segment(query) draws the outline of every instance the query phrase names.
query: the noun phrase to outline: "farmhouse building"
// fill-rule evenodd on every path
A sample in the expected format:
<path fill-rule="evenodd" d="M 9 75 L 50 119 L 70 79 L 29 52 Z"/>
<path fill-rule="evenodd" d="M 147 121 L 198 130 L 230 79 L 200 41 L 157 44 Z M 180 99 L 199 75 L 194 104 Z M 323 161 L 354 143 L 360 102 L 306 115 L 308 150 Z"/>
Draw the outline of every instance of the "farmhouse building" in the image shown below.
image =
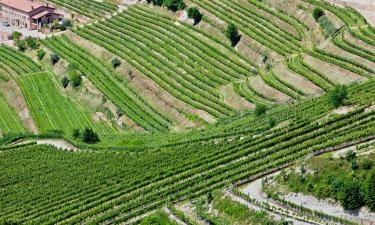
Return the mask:
<path fill-rule="evenodd" d="M 0 0 L 0 21 L 3 23 L 8 23 L 13 26 L 30 29 L 31 30 L 40 30 L 44 24 L 51 24 L 55 20 L 59 20 L 60 15 L 55 12 L 55 8 L 50 6 L 48 3 L 44 4 L 38 3 L 33 0 Z"/>

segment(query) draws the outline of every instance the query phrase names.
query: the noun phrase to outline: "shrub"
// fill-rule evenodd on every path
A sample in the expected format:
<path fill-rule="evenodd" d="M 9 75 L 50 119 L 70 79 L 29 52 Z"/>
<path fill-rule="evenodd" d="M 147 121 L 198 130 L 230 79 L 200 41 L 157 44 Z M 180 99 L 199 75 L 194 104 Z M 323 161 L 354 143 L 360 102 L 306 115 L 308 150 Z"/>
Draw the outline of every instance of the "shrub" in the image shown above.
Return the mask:
<path fill-rule="evenodd" d="M 162 0 L 151 0 L 151 1 L 154 5 L 161 6 L 162 5 L 164 1 Z"/>
<path fill-rule="evenodd" d="M 273 118 L 269 118 L 268 122 L 268 126 L 271 128 L 275 126 L 276 124 L 276 120 Z"/>
<path fill-rule="evenodd" d="M 67 87 L 69 83 L 69 79 L 65 76 L 61 79 L 61 84 L 63 88 L 66 88 Z"/>
<path fill-rule="evenodd" d="M 114 58 L 111 63 L 112 63 L 113 68 L 115 68 L 115 69 L 121 65 L 121 61 L 119 59 L 115 58 Z"/>
<path fill-rule="evenodd" d="M 186 6 L 183 0 L 164 0 L 164 5 L 170 10 L 175 11 L 179 10 L 183 10 Z"/>
<path fill-rule="evenodd" d="M 325 16 L 322 16 L 318 21 L 319 24 L 323 30 L 323 31 L 325 38 L 327 38 L 334 35 L 337 31 L 337 29 L 331 21 Z"/>
<path fill-rule="evenodd" d="M 321 18 L 324 14 L 324 13 L 323 9 L 319 8 L 320 7 L 315 7 L 312 14 L 313 14 L 313 16 L 315 20 L 316 21 L 320 20 L 318 19 Z"/>
<path fill-rule="evenodd" d="M 72 25 L 72 20 L 66 19 L 64 21 L 63 19 L 62 25 L 65 27 L 71 27 Z"/>
<path fill-rule="evenodd" d="M 72 133 L 72 137 L 75 139 L 77 139 L 81 137 L 81 133 L 79 129 L 74 129 Z"/>
<path fill-rule="evenodd" d="M 236 25 L 230 24 L 229 24 L 226 30 L 226 34 L 227 38 L 231 41 L 232 45 L 233 46 L 234 46 L 238 43 L 239 39 L 239 35 L 238 30 L 235 26 Z"/>
<path fill-rule="evenodd" d="M 347 90 L 345 86 L 336 86 L 335 88 L 330 91 L 329 90 L 328 96 L 328 100 L 331 105 L 336 108 L 340 106 L 344 103 L 344 101 L 347 97 Z"/>
<path fill-rule="evenodd" d="M 361 164 L 362 169 L 366 170 L 370 170 L 372 168 L 373 164 L 373 163 L 372 161 L 368 159 L 364 159 Z"/>
<path fill-rule="evenodd" d="M 72 86 L 76 88 L 80 86 L 82 82 L 82 78 L 81 74 L 78 70 L 74 69 L 70 69 L 68 72 L 68 76 L 70 83 L 71 81 Z"/>
<path fill-rule="evenodd" d="M 255 110 L 255 114 L 256 116 L 260 116 L 266 112 L 267 110 L 266 106 L 262 104 L 257 103 L 256 106 Z"/>
<path fill-rule="evenodd" d="M 15 31 L 11 34 L 11 39 L 15 41 L 21 39 L 19 38 L 23 35 L 19 32 Z"/>
<path fill-rule="evenodd" d="M 37 52 L 37 58 L 40 60 L 42 60 L 44 57 L 46 53 L 43 49 L 38 49 Z"/>
<path fill-rule="evenodd" d="M 82 136 L 82 141 L 86 143 L 93 144 L 99 142 L 99 136 L 90 128 L 86 128 L 83 133 Z"/>
<path fill-rule="evenodd" d="M 198 8 L 196 7 L 193 7 L 189 8 L 187 12 L 190 19 L 194 19 L 194 24 L 198 24 L 201 20 L 203 16 L 200 12 Z"/>
<path fill-rule="evenodd" d="M 54 65 L 58 62 L 60 58 L 58 54 L 54 53 L 51 53 L 51 63 Z"/>
<path fill-rule="evenodd" d="M 25 40 L 27 44 L 28 48 L 29 46 L 30 48 L 35 50 L 36 49 L 39 47 L 39 44 L 36 38 L 35 38 L 28 36 Z"/>
<path fill-rule="evenodd" d="M 15 43 L 19 51 L 23 51 L 22 52 L 26 50 L 27 49 L 27 45 L 25 41 L 20 40 L 16 40 L 16 41 Z"/>
<path fill-rule="evenodd" d="M 363 200 L 358 182 L 354 181 L 348 181 L 343 184 L 343 185 L 341 189 L 338 194 L 338 198 L 340 203 L 345 210 L 352 210 L 360 208 L 362 206 Z"/>

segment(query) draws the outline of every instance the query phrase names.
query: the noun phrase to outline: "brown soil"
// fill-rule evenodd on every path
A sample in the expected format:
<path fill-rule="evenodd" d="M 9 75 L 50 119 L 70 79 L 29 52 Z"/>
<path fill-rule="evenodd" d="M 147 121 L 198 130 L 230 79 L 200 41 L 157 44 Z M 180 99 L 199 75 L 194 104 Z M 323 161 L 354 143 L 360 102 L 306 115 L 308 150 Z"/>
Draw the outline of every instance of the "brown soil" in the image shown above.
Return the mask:
<path fill-rule="evenodd" d="M 319 71 L 326 75 L 329 79 L 334 81 L 340 84 L 347 84 L 351 83 L 355 81 L 364 80 L 366 80 L 366 78 L 347 70 L 335 65 L 326 62 L 316 58 L 307 55 L 305 56 L 304 57 L 304 61 L 308 64 L 314 67 L 319 69 Z"/>
<path fill-rule="evenodd" d="M 363 41 L 353 37 L 348 31 L 345 31 L 345 39 L 350 41 L 351 42 L 363 47 L 375 53 L 375 46 L 370 45 L 367 43 Z"/>
<path fill-rule="evenodd" d="M 359 56 L 355 55 L 340 48 L 333 44 L 335 43 L 332 42 L 327 40 L 326 42 L 322 44 L 321 48 L 325 50 L 334 54 L 337 54 L 343 57 L 354 60 L 355 61 L 363 64 L 371 68 L 375 68 L 375 63 L 368 60 Z"/>
<path fill-rule="evenodd" d="M 18 115 L 25 126 L 28 130 L 37 135 L 38 131 L 37 127 L 34 122 L 25 100 L 20 89 L 14 80 L 9 81 L 5 83 L 0 81 L 0 90 L 2 93 L 5 99 L 11 107 L 12 106 L 18 113 Z"/>
<path fill-rule="evenodd" d="M 322 89 L 311 82 L 304 77 L 291 71 L 287 68 L 287 66 L 282 63 L 280 63 L 274 67 L 275 74 L 283 80 L 289 83 L 308 94 L 313 94 L 322 93 Z"/>
<path fill-rule="evenodd" d="M 261 93 L 265 96 L 267 96 L 271 98 L 276 100 L 276 102 L 280 102 L 280 103 L 289 101 L 291 98 L 285 94 L 277 90 L 265 83 L 261 77 L 259 76 L 255 76 L 257 77 L 251 78 L 249 80 L 250 84 L 252 88 L 253 88 L 260 93 Z"/>
<path fill-rule="evenodd" d="M 220 92 L 222 95 L 222 100 L 224 103 L 237 110 L 243 110 L 255 108 L 255 105 L 247 101 L 247 100 L 240 96 L 234 91 L 232 83 L 227 85 L 223 86 L 220 88 Z"/>

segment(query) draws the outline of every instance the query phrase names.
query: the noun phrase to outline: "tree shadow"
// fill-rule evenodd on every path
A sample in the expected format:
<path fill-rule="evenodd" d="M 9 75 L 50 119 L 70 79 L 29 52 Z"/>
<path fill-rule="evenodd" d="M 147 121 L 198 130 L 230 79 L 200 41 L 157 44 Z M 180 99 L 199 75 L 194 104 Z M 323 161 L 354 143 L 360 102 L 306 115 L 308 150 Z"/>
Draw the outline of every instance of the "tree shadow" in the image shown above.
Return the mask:
<path fill-rule="evenodd" d="M 242 35 L 238 35 L 232 42 L 232 47 L 234 47 L 238 44 L 241 39 Z"/>
<path fill-rule="evenodd" d="M 193 23 L 194 26 L 199 24 L 202 20 L 203 19 L 203 15 L 202 15 L 198 16 L 198 17 L 194 19 L 194 25 Z"/>

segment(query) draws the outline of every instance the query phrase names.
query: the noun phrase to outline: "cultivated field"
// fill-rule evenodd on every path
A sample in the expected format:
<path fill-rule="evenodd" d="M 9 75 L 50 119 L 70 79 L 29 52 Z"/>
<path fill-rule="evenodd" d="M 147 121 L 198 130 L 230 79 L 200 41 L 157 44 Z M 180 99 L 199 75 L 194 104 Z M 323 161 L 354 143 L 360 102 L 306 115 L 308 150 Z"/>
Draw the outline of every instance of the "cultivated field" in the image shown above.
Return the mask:
<path fill-rule="evenodd" d="M 0 217 L 0 224 L 152 224 L 169 225 L 287 224 L 359 224 L 372 220 L 375 194 L 369 187 L 375 184 L 375 175 L 373 154 L 375 135 L 375 29 L 371 24 L 371 15 L 360 13 L 372 9 L 357 3 L 349 3 L 353 8 L 344 7 L 343 1 L 303 0 L 184 0 L 126 1 L 120 4 L 116 1 L 47 0 L 67 15 L 62 24 L 70 25 L 41 40 L 15 37 L 14 46 L 0 46 Z M 347 208 L 361 212 L 356 216 L 346 213 Z M 304 199 L 312 199 L 313 204 L 304 204 Z"/>

